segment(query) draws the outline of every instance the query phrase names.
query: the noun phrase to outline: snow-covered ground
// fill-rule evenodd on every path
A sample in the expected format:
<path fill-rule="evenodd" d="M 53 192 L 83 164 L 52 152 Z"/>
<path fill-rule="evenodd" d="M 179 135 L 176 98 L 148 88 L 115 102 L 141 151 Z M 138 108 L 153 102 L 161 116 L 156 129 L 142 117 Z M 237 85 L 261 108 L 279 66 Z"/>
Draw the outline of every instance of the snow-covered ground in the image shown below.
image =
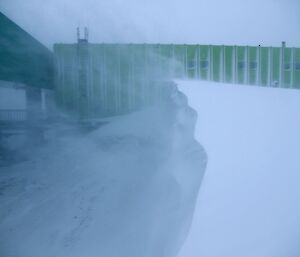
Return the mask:
<path fill-rule="evenodd" d="M 190 106 L 198 112 L 198 120 L 196 128 L 196 137 L 203 145 L 207 151 L 208 157 L 208 166 L 200 192 L 190 234 L 181 252 L 180 257 L 294 257 L 300 256 L 300 131 L 300 91 L 286 89 L 220 84 L 215 83 L 178 81 L 180 90 L 188 97 Z"/>
<path fill-rule="evenodd" d="M 206 155 L 201 146 L 194 141 L 193 134 L 196 113 L 187 106 L 185 97 L 176 91 L 171 104 L 159 106 L 116 119 L 112 119 L 110 123 L 89 134 L 73 134 L 61 135 L 59 131 L 68 131 L 68 127 L 48 132 L 48 145 L 37 152 L 30 152 L 32 159 L 6 168 L 1 167 L 0 180 L 0 256 L 12 257 L 175 257 L 187 233 L 206 162 Z M 198 199 L 191 230 L 179 257 L 299 257 L 300 219 L 300 136 L 300 91 L 294 90 L 198 82 L 178 81 L 179 88 L 188 98 L 189 104 L 198 114 L 195 137 L 205 148 L 208 158 L 208 164 Z"/>

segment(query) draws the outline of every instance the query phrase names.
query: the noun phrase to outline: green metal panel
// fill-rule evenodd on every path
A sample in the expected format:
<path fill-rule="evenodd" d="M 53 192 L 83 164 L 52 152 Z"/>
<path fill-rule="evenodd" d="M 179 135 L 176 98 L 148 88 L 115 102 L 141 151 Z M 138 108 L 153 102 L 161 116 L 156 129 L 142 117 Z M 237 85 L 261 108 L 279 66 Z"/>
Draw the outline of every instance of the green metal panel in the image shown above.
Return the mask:
<path fill-rule="evenodd" d="M 199 50 L 199 46 L 197 45 L 191 45 L 187 46 L 187 77 L 191 79 L 194 79 L 198 77 L 198 70 L 197 72 L 198 65 L 197 61 L 198 61 Z"/>
<path fill-rule="evenodd" d="M 272 61 L 272 83 L 270 83 L 274 86 L 279 86 L 280 80 L 280 69 L 281 65 L 280 54 L 280 48 L 273 48 Z"/>
<path fill-rule="evenodd" d="M 292 49 L 290 48 L 285 48 L 284 51 L 283 68 L 283 83 L 282 87 L 286 87 L 287 88 L 291 87 L 292 71 Z"/>
<path fill-rule="evenodd" d="M 140 107 L 145 100 L 146 102 L 145 81 L 147 79 L 141 79 L 146 77 L 146 70 L 145 66 L 147 58 L 146 54 L 147 54 L 145 45 L 141 44 L 135 45 L 129 45 L 130 50 L 128 52 L 130 55 L 126 57 L 130 59 L 130 63 L 129 67 L 131 76 L 130 77 L 129 83 L 127 87 L 128 91 L 129 101 L 129 109 L 133 110 L 132 109 Z M 158 62 L 160 69 L 162 69 L 162 62 Z M 160 47 L 154 50 L 160 51 Z"/>
<path fill-rule="evenodd" d="M 300 88 L 300 49 L 298 48 L 294 50 L 294 87 L 296 88 Z"/>
<path fill-rule="evenodd" d="M 58 102 L 63 109 L 70 112 L 78 113 L 81 118 L 100 116 L 102 117 L 120 114 L 139 109 L 144 106 L 152 103 L 162 97 L 162 89 L 157 86 L 163 81 L 170 78 L 172 70 L 169 65 L 173 57 L 173 49 L 168 45 L 124 44 L 126 45 L 114 44 L 94 44 L 80 43 L 75 45 L 66 45 L 60 44 L 54 46 L 56 61 L 56 89 Z"/>
<path fill-rule="evenodd" d="M 165 44 L 161 44 L 160 47 L 160 55 L 165 58 L 168 59 L 172 58 L 173 56 L 173 50 L 171 45 Z"/>
<path fill-rule="evenodd" d="M 174 59 L 174 50 L 172 45 L 164 44 L 165 45 L 161 45 L 160 56 L 159 58 L 161 59 L 162 65 L 160 76 L 160 77 L 164 77 L 166 79 L 170 79 L 174 78 L 173 66 L 172 62 Z"/>
<path fill-rule="evenodd" d="M 252 85 L 256 85 L 258 82 L 258 51 L 257 47 L 249 47 L 249 51 L 248 56 L 249 57 L 248 64 L 248 70 L 249 78 L 248 76 L 249 84 Z"/>
<path fill-rule="evenodd" d="M 188 47 L 185 43 L 183 47 L 184 55 L 184 60 L 183 64 L 184 68 L 184 77 L 185 79 L 188 78 Z"/>
<path fill-rule="evenodd" d="M 233 47 L 231 46 L 225 46 L 224 49 L 225 53 L 224 54 L 225 61 L 224 59 L 225 68 L 224 66 L 225 71 L 225 75 L 224 82 L 229 83 L 233 83 L 233 57 L 232 59 L 233 53 Z"/>
<path fill-rule="evenodd" d="M 110 107 L 110 104 L 113 104 L 113 99 L 110 98 L 112 93 L 110 89 L 108 88 L 112 87 L 112 83 L 111 81 L 112 77 L 111 70 L 110 71 L 112 65 L 110 61 L 113 57 L 114 56 L 110 56 L 109 51 L 109 49 L 107 49 L 107 44 L 101 44 L 100 47 L 100 52 L 99 52 L 101 60 L 101 69 L 100 78 L 102 78 L 102 83 L 98 85 L 99 81 L 95 81 L 95 87 L 99 86 L 103 92 L 100 105 L 101 107 L 101 114 L 104 116 L 108 116 L 112 110 L 112 107 Z"/>
<path fill-rule="evenodd" d="M 211 49 L 212 49 L 211 56 L 212 64 L 211 62 L 212 72 L 212 78 L 210 78 L 214 81 L 220 81 L 221 79 L 221 46 L 212 46 Z"/>
<path fill-rule="evenodd" d="M 130 89 L 131 73 L 130 64 L 132 60 L 130 59 L 132 58 L 128 58 L 128 54 L 130 51 L 130 46 L 128 45 L 121 45 L 119 46 L 120 60 L 120 75 L 119 80 L 121 84 L 121 88 L 122 88 L 120 96 L 120 109 L 124 112 L 126 112 L 130 110 Z"/>
<path fill-rule="evenodd" d="M 157 72 L 159 73 L 161 72 L 163 68 L 163 64 L 162 62 L 163 58 L 161 56 L 162 48 L 161 44 L 156 44 L 158 45 L 154 45 L 152 49 L 153 49 L 154 59 L 155 67 L 157 68 Z M 159 74 L 155 74 L 155 76 L 159 76 Z"/>
<path fill-rule="evenodd" d="M 159 73 L 162 72 L 155 69 L 157 68 L 153 69 L 153 67 L 159 67 L 159 65 L 163 65 L 161 63 L 160 56 L 158 50 L 164 52 L 166 50 L 164 46 L 161 50 L 157 45 L 150 45 L 145 47 L 147 48 L 145 49 L 146 53 L 145 62 L 145 66 L 146 74 L 144 75 L 146 79 L 145 86 L 147 90 L 149 86 L 150 87 L 154 80 L 160 76 Z M 156 93 L 155 90 L 151 90 L 153 91 L 146 91 L 144 100 L 146 104 L 150 104 L 150 103 L 154 102 Z M 167 50 L 164 54 L 166 55 L 170 54 Z"/>
<path fill-rule="evenodd" d="M 210 65 L 209 50 L 209 46 L 207 45 L 200 45 L 199 54 L 199 75 L 200 79 L 205 80 L 209 80 L 210 72 Z"/>
<path fill-rule="evenodd" d="M 75 104 L 74 98 L 76 98 L 76 94 L 78 93 L 78 89 L 76 87 L 76 83 L 74 83 L 74 77 L 78 74 L 73 65 L 77 62 L 77 59 L 73 59 L 76 57 L 76 45 L 71 45 L 67 46 L 65 45 L 55 46 L 56 58 L 56 72 L 57 76 L 56 81 L 56 90 L 58 98 L 57 99 L 60 105 L 66 110 L 78 110 L 78 106 L 73 105 Z"/>
<path fill-rule="evenodd" d="M 237 58 L 236 69 L 237 74 L 236 75 L 236 83 L 240 84 L 244 84 L 245 83 L 246 75 L 246 67 L 247 69 L 246 60 L 246 51 L 245 47 L 239 46 L 241 47 L 236 47 Z"/>
<path fill-rule="evenodd" d="M 103 88 L 97 86 L 97 82 L 100 81 L 102 77 L 101 72 L 101 61 L 103 57 L 101 53 L 101 45 L 94 45 L 94 46 L 90 48 L 90 56 L 89 56 L 91 68 L 91 73 L 92 75 L 90 79 L 91 87 L 90 86 L 91 99 L 92 103 L 91 104 L 91 111 L 94 112 L 99 112 L 105 108 L 102 107 L 104 98 L 104 92 Z"/>
<path fill-rule="evenodd" d="M 185 45 L 175 45 L 173 46 L 174 50 L 175 70 L 174 72 L 176 78 L 184 78 L 185 74 L 185 63 L 186 49 Z"/>
<path fill-rule="evenodd" d="M 259 81 L 260 81 L 260 85 L 264 86 L 268 86 L 269 84 L 269 48 L 265 47 L 261 47 L 260 50 L 260 66 L 259 64 L 260 72 L 259 71 L 260 76 Z"/>

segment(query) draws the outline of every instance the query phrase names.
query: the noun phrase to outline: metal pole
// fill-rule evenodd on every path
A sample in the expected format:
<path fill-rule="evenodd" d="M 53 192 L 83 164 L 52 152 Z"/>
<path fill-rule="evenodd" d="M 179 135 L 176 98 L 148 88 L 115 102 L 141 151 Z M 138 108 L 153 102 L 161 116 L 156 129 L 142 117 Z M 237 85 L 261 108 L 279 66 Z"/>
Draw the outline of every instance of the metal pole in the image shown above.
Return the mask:
<path fill-rule="evenodd" d="M 259 45 L 257 49 L 257 85 L 261 86 L 262 82 L 260 81 L 262 81 L 261 78 L 261 45 Z"/>
<path fill-rule="evenodd" d="M 233 46 L 232 62 L 232 68 L 233 76 L 232 74 L 233 78 L 233 83 L 236 83 L 236 70 L 237 72 L 236 68 L 237 64 L 236 59 L 237 53 L 236 49 L 237 50 L 236 46 Z"/>
<path fill-rule="evenodd" d="M 283 40 L 281 48 L 281 54 L 280 69 L 280 87 L 284 87 L 284 59 L 286 43 Z"/>
<path fill-rule="evenodd" d="M 245 64 L 246 74 L 246 84 L 249 84 L 249 46 L 246 46 L 246 60 Z"/>
<path fill-rule="evenodd" d="M 199 54 L 200 48 L 198 44 L 197 46 L 195 55 L 196 57 L 195 63 L 196 61 L 195 66 L 196 71 L 195 69 L 195 75 L 196 79 L 199 79 L 200 78 L 199 69 Z"/>
<path fill-rule="evenodd" d="M 188 63 L 187 50 L 187 46 L 185 45 L 184 44 L 185 48 L 185 76 L 186 80 L 188 77 Z"/>
<path fill-rule="evenodd" d="M 220 68 L 221 72 L 221 80 L 224 84 L 225 78 L 225 47 L 226 46 L 222 45 L 221 52 L 221 70 Z"/>
<path fill-rule="evenodd" d="M 209 45 L 209 68 L 210 66 L 209 71 L 209 80 L 212 81 L 213 79 L 213 49 L 212 45 Z"/>
<path fill-rule="evenodd" d="M 293 88 L 294 86 L 294 79 L 295 63 L 295 48 L 293 47 L 291 51 L 291 78 L 290 87 Z"/>
<path fill-rule="evenodd" d="M 273 80 L 273 49 L 274 48 L 270 47 L 268 49 L 268 86 L 272 86 Z"/>
<path fill-rule="evenodd" d="M 247 52 L 246 47 L 243 47 L 243 70 L 244 68 L 243 77 L 243 84 L 246 84 L 247 74 L 246 66 L 247 56 Z"/>

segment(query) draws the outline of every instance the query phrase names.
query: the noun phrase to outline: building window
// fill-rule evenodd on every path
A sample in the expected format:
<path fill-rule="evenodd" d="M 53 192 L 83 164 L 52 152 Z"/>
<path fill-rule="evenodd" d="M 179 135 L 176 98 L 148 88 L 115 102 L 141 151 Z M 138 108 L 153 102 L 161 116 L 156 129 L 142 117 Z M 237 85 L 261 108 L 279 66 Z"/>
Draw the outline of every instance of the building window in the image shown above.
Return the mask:
<path fill-rule="evenodd" d="M 257 68 L 257 62 L 252 61 L 252 62 L 249 63 L 249 66 L 251 70 L 256 70 Z"/>
<path fill-rule="evenodd" d="M 245 67 L 245 63 L 243 62 L 238 62 L 238 66 L 237 64 L 238 68 L 239 69 L 244 69 Z"/>
<path fill-rule="evenodd" d="M 190 60 L 189 62 L 188 60 L 188 69 L 194 69 L 195 67 L 195 61 L 194 60 Z"/>
<path fill-rule="evenodd" d="M 203 69 L 208 69 L 209 65 L 209 62 L 206 60 L 201 60 L 200 63 L 200 68 Z"/>
<path fill-rule="evenodd" d="M 295 70 L 300 70 L 300 63 L 295 63 Z"/>
<path fill-rule="evenodd" d="M 291 68 L 291 67 L 290 63 L 285 63 L 284 66 L 284 70 L 290 70 Z"/>

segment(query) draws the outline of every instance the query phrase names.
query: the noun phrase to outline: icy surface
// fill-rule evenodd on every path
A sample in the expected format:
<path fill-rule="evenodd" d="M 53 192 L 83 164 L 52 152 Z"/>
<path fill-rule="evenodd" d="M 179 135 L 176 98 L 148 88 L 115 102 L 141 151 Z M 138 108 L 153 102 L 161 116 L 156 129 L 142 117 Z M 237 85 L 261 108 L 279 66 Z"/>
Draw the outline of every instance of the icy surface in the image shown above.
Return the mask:
<path fill-rule="evenodd" d="M 72 128 L 54 128 L 47 133 L 48 145 L 38 151 L 29 153 L 33 157 L 29 160 L 6 168 L 1 167 L 0 178 L 0 256 L 7 257 L 175 257 L 187 234 L 193 213 L 197 195 L 206 164 L 206 155 L 203 149 L 193 138 L 194 127 L 197 115 L 187 104 L 187 98 L 175 89 L 170 99 L 163 104 L 129 115 L 114 119 L 108 124 L 91 133 L 83 135 L 71 133 Z"/>
<path fill-rule="evenodd" d="M 300 256 L 299 240 L 300 236 L 300 157 L 300 91 L 296 90 L 220 84 L 203 82 L 191 82 L 181 81 L 178 88 L 188 97 L 190 106 L 198 112 L 198 121 L 196 127 L 196 138 L 207 149 L 208 165 L 205 177 L 202 184 L 190 234 L 182 251 L 180 257 L 283 257 L 296 257 Z"/>

